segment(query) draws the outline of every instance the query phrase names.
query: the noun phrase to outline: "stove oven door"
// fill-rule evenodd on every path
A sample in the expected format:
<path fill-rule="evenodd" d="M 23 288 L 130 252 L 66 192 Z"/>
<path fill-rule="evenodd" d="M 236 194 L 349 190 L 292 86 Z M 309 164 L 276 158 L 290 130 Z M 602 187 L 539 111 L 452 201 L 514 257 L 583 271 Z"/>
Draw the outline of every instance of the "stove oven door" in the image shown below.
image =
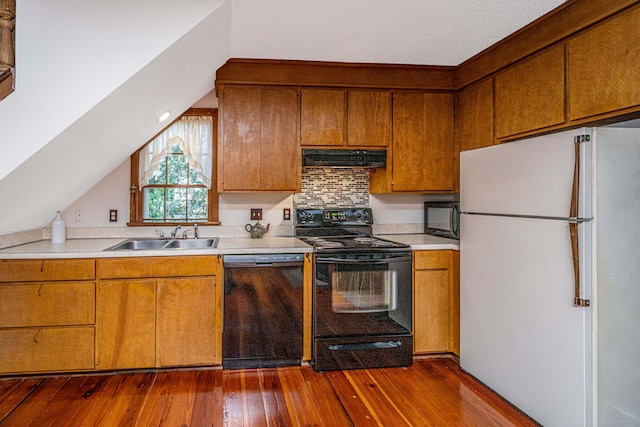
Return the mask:
<path fill-rule="evenodd" d="M 412 358 L 411 321 L 412 317 L 412 305 L 411 252 L 391 253 L 374 253 L 316 254 L 316 264 L 314 282 L 314 298 L 313 323 L 314 343 L 313 366 L 318 370 L 410 365 Z"/>

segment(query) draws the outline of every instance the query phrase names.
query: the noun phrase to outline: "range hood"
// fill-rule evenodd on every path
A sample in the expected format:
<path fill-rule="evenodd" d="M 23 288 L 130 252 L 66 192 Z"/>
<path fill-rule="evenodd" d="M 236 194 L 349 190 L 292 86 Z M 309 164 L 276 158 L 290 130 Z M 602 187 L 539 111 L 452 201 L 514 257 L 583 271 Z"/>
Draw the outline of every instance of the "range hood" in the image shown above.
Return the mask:
<path fill-rule="evenodd" d="M 357 167 L 386 168 L 386 150 L 352 150 L 330 149 L 302 149 L 302 163 L 303 167 L 319 166 L 340 167 Z"/>

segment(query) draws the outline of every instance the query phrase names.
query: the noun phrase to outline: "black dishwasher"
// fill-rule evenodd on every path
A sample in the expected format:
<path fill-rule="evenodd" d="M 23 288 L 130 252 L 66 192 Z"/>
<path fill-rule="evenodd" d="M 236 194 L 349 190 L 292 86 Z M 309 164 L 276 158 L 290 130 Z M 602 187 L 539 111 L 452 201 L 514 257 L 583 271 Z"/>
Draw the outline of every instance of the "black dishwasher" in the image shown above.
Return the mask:
<path fill-rule="evenodd" d="M 303 254 L 263 254 L 259 255 L 224 255 L 224 269 L 223 324 L 223 350 L 222 357 L 223 369 L 274 367 L 301 364 L 303 343 Z"/>

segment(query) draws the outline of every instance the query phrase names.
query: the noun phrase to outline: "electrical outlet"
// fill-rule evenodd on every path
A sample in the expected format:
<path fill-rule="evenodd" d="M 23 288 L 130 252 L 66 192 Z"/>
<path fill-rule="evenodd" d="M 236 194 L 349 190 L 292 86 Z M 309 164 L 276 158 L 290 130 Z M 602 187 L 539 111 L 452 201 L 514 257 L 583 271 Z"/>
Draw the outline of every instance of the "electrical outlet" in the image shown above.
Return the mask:
<path fill-rule="evenodd" d="M 251 211 L 251 220 L 262 220 L 262 209 L 260 208 L 252 208 Z"/>
<path fill-rule="evenodd" d="M 82 218 L 81 211 L 80 209 L 76 209 L 75 212 L 75 222 L 82 222 Z"/>
<path fill-rule="evenodd" d="M 283 211 L 283 220 L 291 220 L 291 212 L 290 208 L 284 208 Z"/>
<path fill-rule="evenodd" d="M 117 222 L 117 210 L 115 209 L 110 209 L 109 214 L 109 221 L 112 222 Z"/>

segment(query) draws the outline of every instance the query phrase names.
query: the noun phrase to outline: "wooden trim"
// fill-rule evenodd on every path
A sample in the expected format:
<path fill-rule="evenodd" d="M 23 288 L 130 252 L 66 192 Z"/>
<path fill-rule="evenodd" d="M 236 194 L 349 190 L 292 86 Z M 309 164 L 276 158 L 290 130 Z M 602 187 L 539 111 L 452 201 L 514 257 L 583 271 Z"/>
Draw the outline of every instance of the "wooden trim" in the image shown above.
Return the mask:
<path fill-rule="evenodd" d="M 251 59 L 232 58 L 216 71 L 216 93 L 221 85 L 234 84 L 284 86 L 333 87 L 435 90 L 454 90 L 454 67 L 446 66 L 428 66 L 385 64 L 371 64 L 307 61 Z"/>
<path fill-rule="evenodd" d="M 179 120 L 184 116 L 199 116 L 210 115 L 212 118 L 212 150 L 214 154 L 212 169 L 211 189 L 208 192 L 208 216 L 207 221 L 197 221 L 197 225 L 220 225 L 219 218 L 218 178 L 217 173 L 218 162 L 215 157 L 218 153 L 218 110 L 211 108 L 190 108 L 183 113 L 151 138 L 131 155 L 130 176 L 130 221 L 126 224 L 129 226 L 162 226 L 170 225 L 185 224 L 185 221 L 167 222 L 143 222 L 142 190 L 138 180 L 139 176 L 139 153 L 146 145 Z"/>
<path fill-rule="evenodd" d="M 524 58 L 572 35 L 624 9 L 640 2 L 636 0 L 570 0 L 543 16 L 459 65 L 455 70 L 455 87 L 459 89 L 464 87 L 504 68 Z"/>
<path fill-rule="evenodd" d="M 304 271 L 303 275 L 304 279 L 304 285 L 303 316 L 303 362 L 311 360 L 312 354 L 312 343 L 313 339 L 312 330 L 312 323 L 313 285 L 312 287 L 314 274 L 313 267 L 313 259 L 314 255 L 311 253 L 306 253 L 304 260 Z"/>
<path fill-rule="evenodd" d="M 9 68 L 5 70 L 0 70 L 0 100 L 4 99 L 14 91 L 15 87 L 15 83 L 14 68 Z"/>
<path fill-rule="evenodd" d="M 215 266 L 216 285 L 215 294 L 215 322 L 214 345 L 214 350 L 213 365 L 222 365 L 223 314 L 223 305 L 224 275 L 223 260 L 222 255 L 216 255 Z"/>

